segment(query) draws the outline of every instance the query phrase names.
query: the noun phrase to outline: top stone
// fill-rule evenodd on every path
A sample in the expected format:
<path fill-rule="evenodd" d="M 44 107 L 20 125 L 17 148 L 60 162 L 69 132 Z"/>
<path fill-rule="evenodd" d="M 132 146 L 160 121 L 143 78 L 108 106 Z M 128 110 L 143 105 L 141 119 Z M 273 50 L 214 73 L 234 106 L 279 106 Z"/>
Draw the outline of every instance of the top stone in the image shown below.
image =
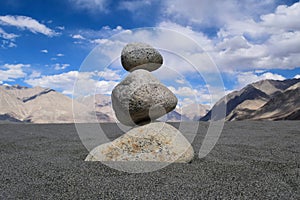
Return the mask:
<path fill-rule="evenodd" d="M 126 70 L 131 72 L 138 69 L 143 69 L 149 71 L 153 71 L 157 69 L 161 66 L 163 62 L 163 58 L 161 54 L 155 49 L 151 46 L 147 44 L 143 43 L 128 43 L 123 49 L 121 55 L 121 61 L 124 68 Z"/>

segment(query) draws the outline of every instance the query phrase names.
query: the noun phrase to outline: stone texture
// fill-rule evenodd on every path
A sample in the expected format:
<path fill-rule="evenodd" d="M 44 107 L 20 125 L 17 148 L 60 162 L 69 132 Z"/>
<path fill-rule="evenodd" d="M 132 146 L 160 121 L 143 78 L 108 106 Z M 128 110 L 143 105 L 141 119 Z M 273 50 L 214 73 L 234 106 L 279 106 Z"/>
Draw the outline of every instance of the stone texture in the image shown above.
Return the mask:
<path fill-rule="evenodd" d="M 163 58 L 159 52 L 151 46 L 147 44 L 143 43 L 131 43 L 126 45 L 123 49 L 121 53 L 121 61 L 123 66 L 125 70 L 132 72 L 133 70 L 140 69 L 144 69 L 149 71 L 153 71 L 157 69 L 161 66 L 163 62 Z"/>
<path fill-rule="evenodd" d="M 175 95 L 166 87 L 159 82 L 151 73 L 145 70 L 140 69 L 132 72 L 121 82 L 113 89 L 112 94 L 112 103 L 117 119 L 122 123 L 126 125 L 133 126 L 139 124 L 147 123 L 158 118 L 171 111 L 176 107 L 177 103 L 177 99 Z"/>
<path fill-rule="evenodd" d="M 166 123 L 160 122 L 152 123 L 142 126 L 136 127 L 132 129 L 120 137 L 109 143 L 104 144 L 100 145 L 92 150 L 86 158 L 85 161 L 143 161 L 166 162 L 168 163 L 173 162 L 185 163 L 189 162 L 193 159 L 194 155 L 193 149 L 191 145 L 187 140 L 181 133 L 181 132 L 172 126 Z"/>

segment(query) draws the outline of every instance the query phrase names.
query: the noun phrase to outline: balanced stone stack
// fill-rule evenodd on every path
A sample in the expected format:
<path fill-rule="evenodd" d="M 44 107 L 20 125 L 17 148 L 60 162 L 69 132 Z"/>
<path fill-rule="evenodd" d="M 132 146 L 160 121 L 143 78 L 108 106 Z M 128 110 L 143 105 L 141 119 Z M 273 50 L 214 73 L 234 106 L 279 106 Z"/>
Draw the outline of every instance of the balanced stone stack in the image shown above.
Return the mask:
<path fill-rule="evenodd" d="M 123 49 L 121 55 L 121 61 L 124 69 L 131 73 L 112 90 L 112 105 L 117 118 L 122 124 L 134 127 L 123 135 L 112 142 L 101 145 L 92 150 L 85 160 L 90 161 L 137 161 L 172 162 L 190 162 L 194 155 L 192 146 L 180 132 L 172 126 L 166 123 L 153 121 L 172 111 L 177 106 L 177 99 L 175 95 L 155 77 L 150 72 L 159 69 L 163 62 L 163 57 L 158 51 L 149 45 L 144 43 L 129 43 Z"/>

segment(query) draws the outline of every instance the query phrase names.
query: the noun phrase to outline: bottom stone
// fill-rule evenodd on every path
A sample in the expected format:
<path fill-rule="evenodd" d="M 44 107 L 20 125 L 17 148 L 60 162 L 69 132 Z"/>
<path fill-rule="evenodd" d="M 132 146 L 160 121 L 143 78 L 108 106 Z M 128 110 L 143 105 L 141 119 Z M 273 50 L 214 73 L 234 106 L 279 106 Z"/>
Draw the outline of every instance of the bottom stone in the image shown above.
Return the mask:
<path fill-rule="evenodd" d="M 187 140 L 181 133 L 181 132 L 172 126 L 166 123 L 160 122 L 152 123 L 142 126 L 136 127 L 132 129 L 120 137 L 109 143 L 104 144 L 100 145 L 92 150 L 86 158 L 85 161 L 137 161 L 172 162 L 186 163 L 191 161 L 194 157 L 194 153 L 193 149 L 191 145 Z"/>

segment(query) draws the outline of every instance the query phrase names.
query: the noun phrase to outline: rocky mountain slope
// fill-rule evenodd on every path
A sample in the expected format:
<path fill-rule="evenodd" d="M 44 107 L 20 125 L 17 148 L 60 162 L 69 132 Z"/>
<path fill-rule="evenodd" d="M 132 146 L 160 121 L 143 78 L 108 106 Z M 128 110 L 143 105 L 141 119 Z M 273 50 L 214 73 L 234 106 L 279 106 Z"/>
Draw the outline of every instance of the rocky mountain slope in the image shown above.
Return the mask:
<path fill-rule="evenodd" d="M 16 85 L 17 86 L 0 86 L 0 119 L 8 121 L 16 121 L 38 123 L 73 123 L 72 99 L 66 96 L 51 89 L 47 89 L 39 87 L 29 88 Z M 91 121 L 93 118 L 92 112 L 86 106 L 79 103 L 75 101 L 74 104 L 78 109 L 82 111 L 82 114 L 78 120 L 78 121 L 87 122 Z"/>
<path fill-rule="evenodd" d="M 281 119 L 285 119 L 285 115 L 289 115 L 288 112 L 292 112 L 296 111 L 298 106 L 297 101 L 297 90 L 300 79 L 288 79 L 283 81 L 267 80 L 260 81 L 249 85 L 239 91 L 232 92 L 221 99 L 214 105 L 212 109 L 217 109 L 222 106 L 226 106 L 226 120 L 229 121 L 251 119 L 267 119 L 272 120 Z M 211 120 L 211 115 L 212 111 L 209 111 L 206 116 L 202 117 L 201 120 L 206 121 Z M 275 101 L 285 105 L 285 109 L 284 109 L 279 112 L 279 107 L 277 110 L 278 105 L 275 104 Z M 220 115 L 215 115 L 212 120 L 217 120 L 221 119 Z M 290 88 L 294 89 L 293 92 L 287 92 L 292 89 Z M 294 98 L 294 101 L 290 100 Z"/>
<path fill-rule="evenodd" d="M 116 118 L 113 110 L 111 106 L 111 100 L 110 96 L 108 96 L 100 94 L 95 94 L 97 95 L 94 95 L 82 97 L 77 98 L 76 100 L 80 103 L 88 107 L 89 110 L 93 110 L 94 111 L 96 115 L 98 120 L 101 122 L 115 122 Z"/>
<path fill-rule="evenodd" d="M 243 120 L 300 120 L 300 79 L 291 79 L 282 81 L 265 80 L 250 84 L 239 91 L 232 92 L 221 99 L 214 105 L 212 109 L 217 109 L 222 106 L 226 106 L 226 121 Z M 0 85 L 0 121 L 19 122 L 46 123 L 74 123 L 72 104 L 72 99 L 56 91 L 39 87 L 30 88 L 19 86 L 10 86 Z M 111 106 L 111 100 L 109 96 L 99 94 L 91 96 L 83 97 L 74 100 L 74 104 L 80 113 L 79 119 L 75 122 L 115 122 L 116 118 L 113 110 Z M 192 104 L 173 111 L 164 116 L 159 120 L 166 121 L 186 121 L 199 120 L 207 121 L 211 119 L 211 110 L 207 111 L 210 107 L 196 104 Z M 212 120 L 219 120 L 220 116 L 216 115 Z"/>
<path fill-rule="evenodd" d="M 300 120 L 300 83 L 296 83 L 298 84 L 293 85 L 287 89 L 283 92 L 278 94 L 272 98 L 264 105 L 258 110 L 250 115 L 248 118 L 253 119 L 258 119 L 279 120 Z"/>

